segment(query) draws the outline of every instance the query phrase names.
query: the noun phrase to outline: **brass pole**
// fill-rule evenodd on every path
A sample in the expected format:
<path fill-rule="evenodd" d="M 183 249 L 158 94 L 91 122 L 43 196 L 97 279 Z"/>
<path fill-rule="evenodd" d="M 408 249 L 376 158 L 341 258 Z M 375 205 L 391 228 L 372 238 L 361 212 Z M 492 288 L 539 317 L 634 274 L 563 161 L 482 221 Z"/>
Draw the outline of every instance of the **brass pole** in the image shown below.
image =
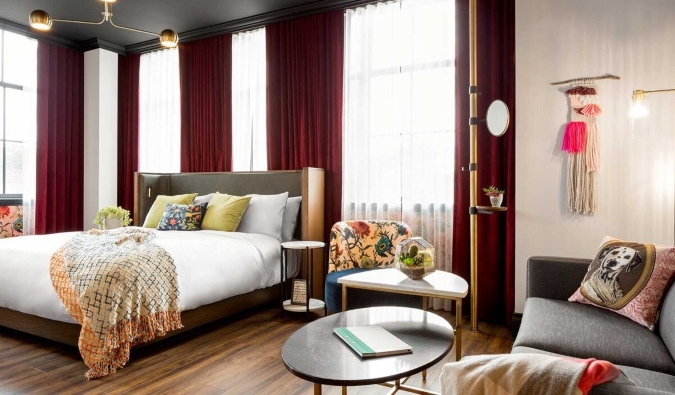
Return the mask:
<path fill-rule="evenodd" d="M 478 169 L 477 156 L 478 91 L 477 82 L 477 0 L 470 0 L 469 14 L 470 62 L 470 168 L 470 272 L 471 302 L 471 331 L 478 331 L 477 308 L 477 264 L 478 260 L 477 253 L 477 235 L 478 231 L 477 216 L 477 173 Z"/>

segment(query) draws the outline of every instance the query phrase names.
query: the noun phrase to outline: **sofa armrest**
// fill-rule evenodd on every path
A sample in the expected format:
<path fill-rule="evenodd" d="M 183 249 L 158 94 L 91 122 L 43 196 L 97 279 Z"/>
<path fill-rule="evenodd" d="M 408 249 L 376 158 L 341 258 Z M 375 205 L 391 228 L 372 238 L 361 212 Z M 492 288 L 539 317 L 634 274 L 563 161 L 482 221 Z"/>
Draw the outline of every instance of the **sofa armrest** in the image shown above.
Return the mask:
<path fill-rule="evenodd" d="M 549 257 L 537 256 L 528 258 L 527 269 L 527 297 L 536 297 L 560 300 L 567 300 L 579 287 L 583 278 L 586 274 L 592 259 L 584 259 L 557 257 Z"/>

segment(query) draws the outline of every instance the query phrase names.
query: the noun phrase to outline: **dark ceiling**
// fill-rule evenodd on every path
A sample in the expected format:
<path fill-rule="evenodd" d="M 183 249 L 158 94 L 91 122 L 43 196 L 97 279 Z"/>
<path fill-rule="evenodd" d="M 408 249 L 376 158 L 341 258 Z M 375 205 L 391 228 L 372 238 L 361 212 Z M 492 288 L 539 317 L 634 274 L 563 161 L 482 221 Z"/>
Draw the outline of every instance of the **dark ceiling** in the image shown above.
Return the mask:
<path fill-rule="evenodd" d="M 116 24 L 159 33 L 168 28 L 180 33 L 196 31 L 184 36 L 191 37 L 199 36 L 199 30 L 216 25 L 221 25 L 248 19 L 261 19 L 260 15 L 285 16 L 304 13 L 311 13 L 326 8 L 335 8 L 341 4 L 347 5 L 364 2 L 340 0 L 117 0 L 113 5 L 113 19 Z M 28 26 L 28 16 L 32 10 L 41 9 L 47 12 L 55 19 L 75 19 L 89 21 L 99 21 L 104 7 L 102 0 L 0 0 L 0 19 Z M 152 40 L 152 36 L 116 28 L 107 23 L 97 26 L 54 22 L 51 32 L 42 34 L 50 34 L 75 42 L 80 42 L 96 38 L 124 47 Z"/>

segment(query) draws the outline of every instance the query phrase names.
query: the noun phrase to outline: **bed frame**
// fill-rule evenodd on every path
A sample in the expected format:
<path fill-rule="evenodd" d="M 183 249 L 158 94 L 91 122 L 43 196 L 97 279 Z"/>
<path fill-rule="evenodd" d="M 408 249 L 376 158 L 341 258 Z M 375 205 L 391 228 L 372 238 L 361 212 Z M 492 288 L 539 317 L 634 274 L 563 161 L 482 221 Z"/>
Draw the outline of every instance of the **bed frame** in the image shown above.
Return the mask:
<path fill-rule="evenodd" d="M 300 216 L 295 235 L 295 239 L 324 241 L 324 170 L 315 168 L 306 168 L 298 171 L 236 172 L 220 173 L 135 173 L 134 224 L 141 224 L 158 195 L 172 195 L 198 192 L 200 195 L 218 191 L 234 195 L 257 194 L 277 194 L 289 191 L 289 197 L 302 196 Z M 274 300 L 279 300 L 280 285 L 271 287 L 257 290 L 183 312 L 181 316 L 184 327 L 155 340 L 160 340 Z M 81 325 L 62 322 L 35 316 L 0 307 L 0 325 L 16 330 L 70 345 L 77 346 Z M 313 283 L 313 294 L 322 299 L 324 279 L 322 270 L 314 270 Z M 307 278 L 306 265 L 302 265 L 301 276 Z M 320 256 L 322 266 L 324 257 Z"/>

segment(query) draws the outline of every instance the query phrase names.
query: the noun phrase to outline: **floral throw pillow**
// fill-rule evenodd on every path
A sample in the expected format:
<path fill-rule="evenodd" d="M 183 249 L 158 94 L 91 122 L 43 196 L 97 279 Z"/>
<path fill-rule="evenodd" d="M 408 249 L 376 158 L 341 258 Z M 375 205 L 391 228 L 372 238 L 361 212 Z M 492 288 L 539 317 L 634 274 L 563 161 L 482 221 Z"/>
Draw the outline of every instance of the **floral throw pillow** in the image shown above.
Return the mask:
<path fill-rule="evenodd" d="M 185 205 L 168 203 L 160 220 L 157 229 L 160 230 L 170 230 L 189 231 L 200 230 L 203 217 L 208 203 Z"/>
<path fill-rule="evenodd" d="M 675 248 L 623 241 L 606 236 L 578 290 L 570 297 L 568 301 L 588 304 L 614 311 L 654 331 L 662 297 L 672 283 L 675 270 Z"/>

